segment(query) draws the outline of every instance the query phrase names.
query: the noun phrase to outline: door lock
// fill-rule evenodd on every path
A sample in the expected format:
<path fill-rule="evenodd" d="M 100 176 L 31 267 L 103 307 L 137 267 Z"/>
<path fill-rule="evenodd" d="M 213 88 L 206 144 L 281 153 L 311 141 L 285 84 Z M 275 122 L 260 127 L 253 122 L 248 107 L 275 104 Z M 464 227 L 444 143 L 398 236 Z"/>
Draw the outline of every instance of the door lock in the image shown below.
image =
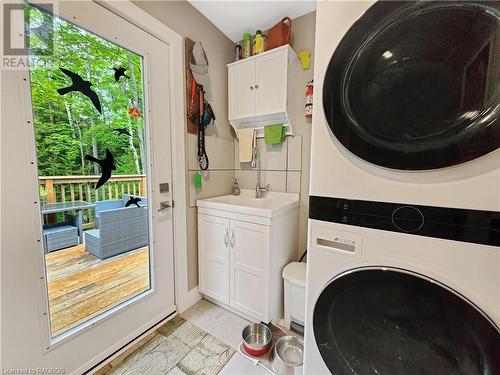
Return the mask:
<path fill-rule="evenodd" d="M 159 189 L 160 193 L 168 193 L 169 191 L 169 183 L 160 183 L 159 185 Z"/>

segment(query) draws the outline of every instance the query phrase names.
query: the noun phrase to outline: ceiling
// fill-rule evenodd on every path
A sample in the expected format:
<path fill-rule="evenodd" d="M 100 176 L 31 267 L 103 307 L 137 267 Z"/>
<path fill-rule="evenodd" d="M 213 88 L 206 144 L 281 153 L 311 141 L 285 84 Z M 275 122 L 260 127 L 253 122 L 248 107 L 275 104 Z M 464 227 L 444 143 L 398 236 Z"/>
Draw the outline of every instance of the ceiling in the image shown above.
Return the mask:
<path fill-rule="evenodd" d="M 254 1 L 242 0 L 222 1 L 200 0 L 189 0 L 191 4 L 223 32 L 227 36 L 235 42 L 241 40 L 243 33 L 247 32 L 254 34 L 257 29 L 266 30 L 281 20 L 283 17 L 288 16 L 292 19 L 303 15 L 316 9 L 316 0 L 298 1 Z"/>

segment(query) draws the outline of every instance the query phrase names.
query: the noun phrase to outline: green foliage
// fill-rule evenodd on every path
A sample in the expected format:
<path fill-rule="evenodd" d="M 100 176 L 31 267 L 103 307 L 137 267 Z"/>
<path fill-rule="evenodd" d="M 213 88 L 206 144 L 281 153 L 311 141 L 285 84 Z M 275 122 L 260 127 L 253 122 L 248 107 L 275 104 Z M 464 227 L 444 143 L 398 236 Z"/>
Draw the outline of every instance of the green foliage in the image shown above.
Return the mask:
<path fill-rule="evenodd" d="M 38 158 L 39 176 L 95 174 L 94 164 L 82 159 L 85 154 L 93 155 L 93 149 L 97 150 L 97 157 L 103 158 L 107 147 L 113 153 L 117 167 L 116 174 L 142 174 L 146 161 L 139 143 L 142 142 L 144 131 L 143 116 L 137 120 L 129 118 L 127 111 L 131 107 L 138 107 L 143 114 L 142 103 L 143 92 L 142 79 L 142 57 L 105 40 L 62 19 L 55 17 L 52 36 L 54 44 L 53 54 L 49 56 L 39 56 L 35 53 L 30 53 L 30 68 L 36 145 Z M 58 68 L 63 67 L 80 75 L 84 79 L 92 82 L 92 88 L 99 96 L 103 110 L 102 115 L 96 110 L 88 98 L 80 93 L 74 92 L 62 96 L 58 94 L 57 89 L 71 85 L 71 80 Z M 37 8 L 26 5 L 26 28 L 35 28 L 41 24 L 43 13 Z M 113 68 L 127 67 L 126 74 L 134 79 L 120 78 L 119 82 L 115 81 Z M 39 46 L 43 43 L 37 35 L 30 34 L 30 46 Z M 112 128 L 126 128 L 133 135 L 131 139 L 127 136 L 117 134 Z"/>

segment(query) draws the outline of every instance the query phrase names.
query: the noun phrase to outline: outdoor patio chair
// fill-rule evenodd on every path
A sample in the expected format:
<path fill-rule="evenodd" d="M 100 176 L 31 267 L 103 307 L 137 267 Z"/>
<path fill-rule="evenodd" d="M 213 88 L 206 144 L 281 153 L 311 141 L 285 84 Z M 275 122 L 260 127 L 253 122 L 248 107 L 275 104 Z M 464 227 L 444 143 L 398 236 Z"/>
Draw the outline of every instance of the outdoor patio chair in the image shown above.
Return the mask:
<path fill-rule="evenodd" d="M 128 195 L 124 195 L 122 200 L 112 200 L 97 202 L 95 208 L 97 229 L 85 231 L 85 243 L 87 251 L 101 259 L 107 258 L 136 249 L 146 246 L 148 243 L 148 222 L 147 199 L 141 198 L 142 207 L 138 207 L 134 205 L 125 208 L 125 204 L 129 197 Z"/>

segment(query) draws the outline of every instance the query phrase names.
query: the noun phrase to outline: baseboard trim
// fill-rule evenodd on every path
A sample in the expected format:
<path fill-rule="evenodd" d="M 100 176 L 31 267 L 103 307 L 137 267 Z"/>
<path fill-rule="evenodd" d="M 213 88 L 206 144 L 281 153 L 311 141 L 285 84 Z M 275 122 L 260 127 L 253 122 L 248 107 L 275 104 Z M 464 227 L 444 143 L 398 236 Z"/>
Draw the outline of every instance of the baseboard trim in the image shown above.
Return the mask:
<path fill-rule="evenodd" d="M 181 313 L 185 311 L 202 299 L 202 294 L 199 293 L 198 285 L 192 289 L 188 291 L 188 293 L 184 296 L 182 303 L 177 304 L 178 310 L 178 312 Z"/>
<path fill-rule="evenodd" d="M 210 302 L 231 312 L 251 322 L 260 322 L 260 320 L 230 306 L 226 304 L 216 300 L 206 295 L 203 295 L 203 298 Z"/>

